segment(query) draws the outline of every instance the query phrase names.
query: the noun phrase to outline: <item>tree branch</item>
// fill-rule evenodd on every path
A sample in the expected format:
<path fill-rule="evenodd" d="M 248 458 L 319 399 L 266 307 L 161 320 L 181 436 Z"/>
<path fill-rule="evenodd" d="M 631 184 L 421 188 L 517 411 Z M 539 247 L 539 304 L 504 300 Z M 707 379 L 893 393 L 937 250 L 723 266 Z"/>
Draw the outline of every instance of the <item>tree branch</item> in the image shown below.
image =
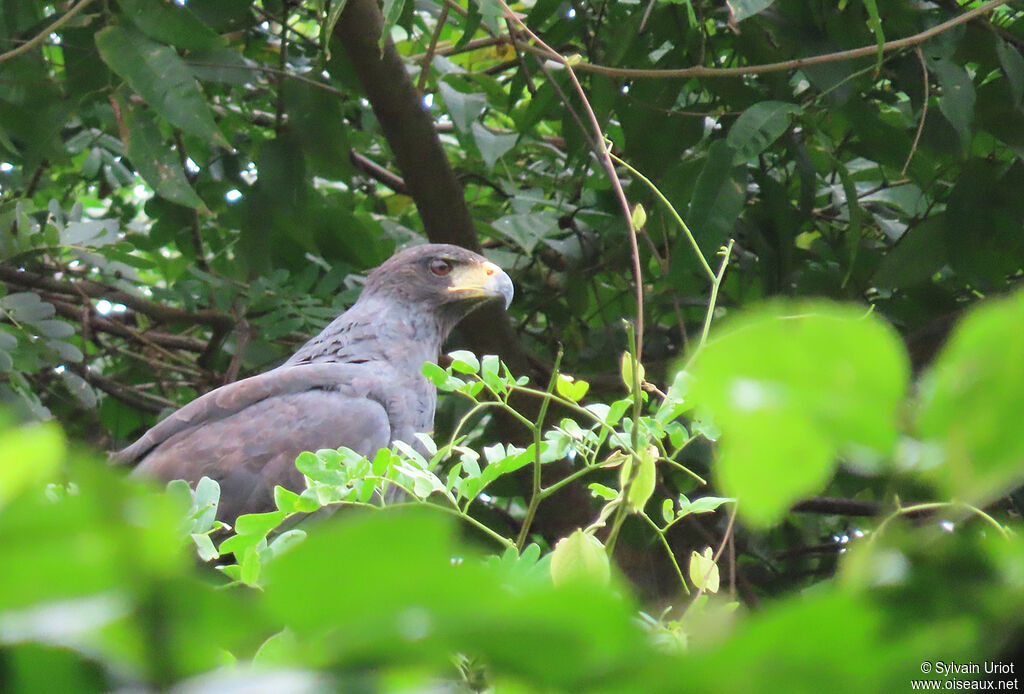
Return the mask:
<path fill-rule="evenodd" d="M 349 0 L 334 31 L 334 37 L 342 43 L 392 150 L 410 196 L 414 199 L 427 236 L 432 242 L 455 244 L 477 252 L 481 250 L 476 231 L 461 187 L 448 160 L 432 121 L 393 43 L 387 38 L 382 52 L 379 43 L 384 21 L 375 0 Z M 498 354 L 516 373 L 528 373 L 529 363 L 504 310 L 486 305 L 463 320 L 461 330 L 472 348 L 481 353 Z"/>
<path fill-rule="evenodd" d="M 233 322 L 230 317 L 215 311 L 205 310 L 190 312 L 176 307 L 168 306 L 88 279 L 78 279 L 71 281 L 60 280 L 34 272 L 0 265 L 0 280 L 23 287 L 38 289 L 72 295 L 83 295 L 93 298 L 102 298 L 114 303 L 122 304 L 159 322 L 201 324 L 217 329 L 231 330 Z"/>
<path fill-rule="evenodd" d="M 0 55 L 0 63 L 10 60 L 31 50 L 42 43 L 54 32 L 91 4 L 94 0 L 82 0 L 82 1 L 44 29 L 36 36 L 17 47 Z"/>
<path fill-rule="evenodd" d="M 729 68 L 713 68 L 702 66 L 673 69 L 618 68 L 582 61 L 573 63 L 574 70 L 630 79 L 645 78 L 736 77 L 790 70 L 818 64 L 848 60 L 877 55 L 880 47 L 876 44 L 853 49 L 773 63 Z M 917 45 L 958 25 L 968 22 L 1009 2 L 1009 0 L 992 0 L 953 18 L 912 36 L 885 42 L 881 48 L 882 52 L 889 52 Z M 565 59 L 555 52 L 523 43 L 522 48 L 545 58 L 562 63 Z"/>

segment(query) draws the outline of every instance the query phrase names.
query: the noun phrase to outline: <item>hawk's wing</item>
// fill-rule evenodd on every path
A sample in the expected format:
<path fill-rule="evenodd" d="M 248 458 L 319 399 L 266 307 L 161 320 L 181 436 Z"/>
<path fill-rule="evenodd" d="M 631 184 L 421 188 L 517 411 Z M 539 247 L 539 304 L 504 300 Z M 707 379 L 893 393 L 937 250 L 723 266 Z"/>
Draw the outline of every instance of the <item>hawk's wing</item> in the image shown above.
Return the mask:
<path fill-rule="evenodd" d="M 389 418 L 388 375 L 356 364 L 317 364 L 284 367 L 218 388 L 181 408 L 151 429 L 134 444 L 114 456 L 124 462 L 139 461 L 137 472 L 166 480 L 183 479 L 195 482 L 205 475 L 220 482 L 222 503 L 217 516 L 230 521 L 240 513 L 273 510 L 273 486 L 278 484 L 294 490 L 302 489 L 302 477 L 293 464 L 301 451 L 346 446 L 368 457 L 392 441 L 393 427 Z"/>

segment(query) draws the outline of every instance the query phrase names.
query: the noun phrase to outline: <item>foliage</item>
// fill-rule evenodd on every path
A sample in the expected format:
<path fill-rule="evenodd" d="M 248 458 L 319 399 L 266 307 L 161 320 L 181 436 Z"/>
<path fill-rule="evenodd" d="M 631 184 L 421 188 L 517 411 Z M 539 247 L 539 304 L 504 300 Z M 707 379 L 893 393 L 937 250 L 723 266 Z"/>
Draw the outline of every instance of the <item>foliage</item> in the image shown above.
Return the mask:
<path fill-rule="evenodd" d="M 371 461 L 343 449 L 302 455 L 296 463 L 308 478 L 302 495 L 277 488 L 277 512 L 239 516 L 233 533 L 213 548 L 218 485 L 205 477 L 194 492 L 177 482 L 162 496 L 92 461 L 68 455 L 59 429 L 49 423 L 3 433 L 23 446 L 2 448 L 9 493 L 0 509 L 0 533 L 7 569 L 0 579 L 0 634 L 10 661 L 5 690 L 27 692 L 41 668 L 59 669 L 66 690 L 101 691 L 123 677 L 158 688 L 186 677 L 196 691 L 218 691 L 254 677 L 282 678 L 300 691 L 367 686 L 374 691 L 404 691 L 459 672 L 463 687 L 486 683 L 500 691 L 675 691 L 682 681 L 699 691 L 752 691 L 766 678 L 787 676 L 795 690 L 838 675 L 842 692 L 903 688 L 924 660 L 998 657 L 998 644 L 1021 626 L 1024 550 L 1021 537 L 986 513 L 956 500 L 928 505 L 958 523 L 950 533 L 933 521 L 916 527 L 891 522 L 920 508 L 899 508 L 853 548 L 837 579 L 730 626 L 733 608 L 706 597 L 720 591 L 719 551 L 693 552 L 687 573 L 699 597 L 686 607 L 640 621 L 594 532 L 601 523 L 568 536 L 541 560 L 538 544 L 523 547 L 468 513 L 487 487 L 525 464 L 540 467 L 575 450 L 581 477 L 630 460 L 670 469 L 676 464 L 660 450 L 672 437 L 659 423 L 660 412 L 690 408 L 689 396 L 667 395 L 638 420 L 623 416 L 632 406 L 575 406 L 586 426 L 567 418 L 548 430 L 534 450 L 499 445 L 484 450 L 484 468 L 459 432 L 428 461 L 406 444 L 382 451 Z M 764 366 L 759 378 L 733 375 L 735 403 L 778 425 L 774 439 L 763 446 L 810 454 L 797 411 L 806 376 L 777 363 Z M 829 308 L 780 318 L 776 307 L 746 317 L 740 330 L 806 321 L 785 343 L 776 336 L 763 343 L 767 349 L 809 349 L 817 344 L 816 322 L 842 334 L 837 349 L 869 344 L 881 324 Z M 454 352 L 450 368 L 426 370 L 443 387 L 485 406 L 506 407 L 510 393 L 530 387 L 512 377 L 496 358 Z M 601 520 L 620 507 L 662 532 L 689 513 L 709 512 L 730 499 L 711 498 L 650 503 L 653 486 L 637 497 L 642 471 L 594 488 L 606 501 Z M 943 459 L 936 468 L 917 469 L 898 454 L 883 455 L 880 476 L 903 464 L 905 474 L 933 477 L 940 470 L 994 472 L 1002 460 L 960 454 L 960 428 L 923 427 Z M 740 509 L 790 503 L 790 492 L 769 482 L 809 473 L 808 494 L 827 484 L 813 472 L 797 471 L 768 449 L 758 458 L 766 484 L 735 486 Z M 958 347 L 986 328 L 1003 330 L 1020 319 L 1020 295 L 974 314 L 939 360 L 933 379 L 957 365 Z M 825 432 L 860 432 L 860 412 L 850 405 L 878 396 L 873 383 L 852 381 L 823 391 L 836 402 Z M 730 409 L 698 396 L 716 374 L 701 368 L 737 348 L 727 333 L 700 353 L 692 375 L 694 402 L 723 415 Z M 992 391 L 975 417 L 1011 447 L 1021 432 L 1000 417 L 1009 405 Z M 198 576 L 183 551 L 192 537 L 203 560 L 235 558 L 219 567 L 230 583 Z M 978 383 L 1021 378 L 1013 355 L 978 364 Z M 283 528 L 326 505 L 366 508 L 337 520 Z M 936 388 L 910 407 L 924 415 L 951 406 L 960 395 Z M 501 554 L 489 554 L 469 538 L 457 540 L 449 516 L 460 518 Z M 1021 478 L 1017 465 L 1003 468 L 1001 489 Z M 406 490 L 408 500 L 387 503 L 389 484 Z M 535 395 L 575 405 L 552 388 Z M 46 484 L 64 457 L 64 482 Z M 893 449 L 891 436 L 863 446 Z M 605 441 L 616 447 L 603 461 L 596 456 Z M 631 450 L 634 431 L 650 455 Z M 957 607 L 967 594 L 975 607 L 966 612 Z M 657 522 L 646 513 L 655 507 L 667 515 Z M 433 472 L 448 458 L 447 473 Z M 448 659 L 460 652 L 456 671 Z"/>
<path fill-rule="evenodd" d="M 904 690 L 926 661 L 1000 658 L 1022 631 L 1021 410 L 1024 248 L 1024 23 L 1014 3 L 741 1 L 565 2 L 501 2 L 313 1 L 13 0 L 0 5 L 0 393 L 12 415 L 0 431 L 0 688 L 6 691 L 264 687 L 270 690 L 422 691 L 455 680 L 475 691 L 741 691 L 776 689 Z M 104 468 L 63 438 L 112 449 L 196 394 L 271 366 L 356 299 L 361 274 L 406 242 L 423 240 L 477 243 L 517 280 L 512 329 L 470 323 L 453 340 L 465 349 L 423 372 L 444 392 L 434 436 L 364 459 L 343 449 L 301 455 L 306 491 L 276 490 L 277 512 L 242 517 L 229 529 L 214 521 L 219 489 L 212 479 L 155 493 Z M 415 109 L 384 108 L 364 65 L 392 56 L 416 84 L 378 77 Z M 362 55 L 349 17 L 368 8 L 386 27 Z M 442 146 L 433 157 L 410 152 L 404 133 Z M 449 165 L 465 190 L 444 186 Z"/>

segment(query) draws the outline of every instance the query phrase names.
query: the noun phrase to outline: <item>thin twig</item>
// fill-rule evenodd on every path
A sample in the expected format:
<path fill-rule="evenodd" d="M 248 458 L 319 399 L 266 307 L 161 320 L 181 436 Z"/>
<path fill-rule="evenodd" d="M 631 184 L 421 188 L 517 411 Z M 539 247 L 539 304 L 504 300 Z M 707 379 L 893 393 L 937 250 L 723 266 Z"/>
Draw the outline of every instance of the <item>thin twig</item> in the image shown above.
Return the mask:
<path fill-rule="evenodd" d="M 708 308 L 697 348 L 697 352 L 703 347 L 706 342 L 709 332 L 714 312 L 721 283 L 728 265 L 729 260 L 734 243 L 734 239 L 730 239 L 723 252 L 723 259 L 718 272 L 712 285 Z"/>
<path fill-rule="evenodd" d="M 643 277 L 636 231 L 632 219 L 632 212 L 611 158 L 611 152 L 602 127 L 573 68 L 577 61 L 571 61 L 555 51 L 525 24 L 520 17 L 511 10 L 504 0 L 497 0 L 503 9 L 506 18 L 520 26 L 530 37 L 548 53 L 548 57 L 562 64 L 579 96 L 592 127 L 597 143 L 597 154 L 608 176 L 620 205 L 626 222 L 632 256 L 637 310 L 637 354 L 642 356 L 644 325 Z"/>
<path fill-rule="evenodd" d="M 444 26 L 448 16 L 449 10 L 449 5 L 443 4 L 428 48 L 421 61 L 421 69 L 417 85 L 418 91 L 423 92 L 425 88 L 430 66 L 432 62 L 437 46 L 440 34 Z"/>
<path fill-rule="evenodd" d="M 78 4 L 52 23 L 36 36 L 17 47 L 0 55 L 0 63 L 10 60 L 31 50 L 44 41 L 54 32 L 78 14 L 94 1 L 92 0 L 82 0 Z"/>
<path fill-rule="evenodd" d="M 915 47 L 915 52 L 918 58 L 922 68 L 923 90 L 923 95 L 922 110 L 920 119 L 912 145 L 901 171 L 901 178 L 905 176 L 907 172 L 912 159 L 918 147 L 919 141 L 921 137 L 927 114 L 930 88 L 926 60 L 919 45 Z"/>

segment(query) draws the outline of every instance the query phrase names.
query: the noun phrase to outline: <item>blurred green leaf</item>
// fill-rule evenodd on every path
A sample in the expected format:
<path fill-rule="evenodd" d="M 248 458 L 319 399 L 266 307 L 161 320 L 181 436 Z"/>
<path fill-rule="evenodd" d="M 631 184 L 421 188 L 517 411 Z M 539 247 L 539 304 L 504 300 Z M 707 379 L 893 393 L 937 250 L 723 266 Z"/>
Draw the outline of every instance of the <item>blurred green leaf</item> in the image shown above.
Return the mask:
<path fill-rule="evenodd" d="M 983 502 L 1007 491 L 1024 481 L 1024 429 L 1020 425 L 1020 395 L 1024 390 L 1024 336 L 1018 328 L 1024 320 L 1024 293 L 1018 292 L 1009 297 L 988 302 L 966 316 L 921 383 L 917 429 L 924 438 L 943 444 L 945 452 L 945 463 L 925 473 L 951 497 L 968 501 Z"/>
<path fill-rule="evenodd" d="M 898 437 L 896 414 L 905 390 L 909 366 L 902 346 L 888 325 L 856 308 L 816 304 L 775 304 L 733 318 L 697 356 L 692 368 L 691 398 L 711 411 L 723 432 L 722 454 L 715 470 L 725 492 L 739 500 L 739 514 L 759 526 L 778 521 L 791 504 L 803 496 L 819 492 L 831 477 L 837 454 L 855 452 L 861 447 L 888 454 Z"/>
<path fill-rule="evenodd" d="M 62 430 L 54 423 L 41 423 L 29 427 L 0 430 L 0 508 L 21 493 L 52 479 L 58 470 L 66 451 L 66 446 Z"/>

